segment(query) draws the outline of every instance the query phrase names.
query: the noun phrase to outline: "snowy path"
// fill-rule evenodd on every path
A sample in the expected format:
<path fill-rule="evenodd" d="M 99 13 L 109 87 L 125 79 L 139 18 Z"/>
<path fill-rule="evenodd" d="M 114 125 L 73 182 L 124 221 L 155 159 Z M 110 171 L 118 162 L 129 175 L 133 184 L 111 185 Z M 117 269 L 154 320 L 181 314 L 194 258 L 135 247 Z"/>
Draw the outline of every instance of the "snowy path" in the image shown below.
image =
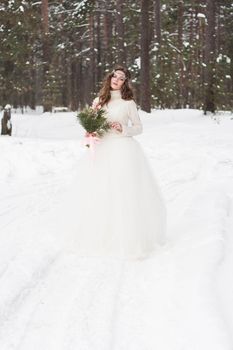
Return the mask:
<path fill-rule="evenodd" d="M 149 157 L 159 181 L 167 203 L 169 224 L 168 229 L 170 245 L 152 258 L 137 262 L 120 262 L 109 259 L 80 259 L 71 255 L 65 255 L 60 248 L 51 238 L 38 235 L 39 217 L 50 208 L 69 183 L 76 160 L 80 153 L 79 142 L 80 131 L 75 124 L 72 116 L 63 114 L 55 117 L 25 116 L 14 116 L 15 134 L 12 138 L 0 137 L 0 168 L 0 232 L 1 236 L 0 257 L 0 350 L 75 350 L 156 350 L 233 350 L 233 279 L 230 272 L 233 261 L 233 242 L 232 238 L 233 218 L 233 177 L 232 137 L 233 121 L 228 117 L 220 119 L 220 125 L 209 117 L 203 118 L 199 111 L 163 111 L 151 119 L 142 113 L 145 133 L 138 137 Z"/>

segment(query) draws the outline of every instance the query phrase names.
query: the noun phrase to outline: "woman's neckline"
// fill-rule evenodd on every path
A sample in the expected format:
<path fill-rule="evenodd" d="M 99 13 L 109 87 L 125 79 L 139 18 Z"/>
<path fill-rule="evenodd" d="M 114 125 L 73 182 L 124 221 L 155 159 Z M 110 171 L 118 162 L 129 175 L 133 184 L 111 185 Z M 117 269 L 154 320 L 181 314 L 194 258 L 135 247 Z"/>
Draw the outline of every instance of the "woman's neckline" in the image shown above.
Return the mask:
<path fill-rule="evenodd" d="M 112 99 L 117 99 L 121 98 L 121 90 L 119 89 L 117 90 L 110 90 L 111 98 Z"/>

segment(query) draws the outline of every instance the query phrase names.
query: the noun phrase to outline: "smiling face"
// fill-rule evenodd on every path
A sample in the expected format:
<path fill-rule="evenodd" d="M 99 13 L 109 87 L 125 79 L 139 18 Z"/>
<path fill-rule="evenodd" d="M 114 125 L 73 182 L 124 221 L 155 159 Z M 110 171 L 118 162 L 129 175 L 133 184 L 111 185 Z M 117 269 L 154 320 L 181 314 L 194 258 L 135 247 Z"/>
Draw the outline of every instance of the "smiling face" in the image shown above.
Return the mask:
<path fill-rule="evenodd" d="M 112 90 L 117 90 L 121 89 L 122 85 L 123 85 L 126 78 L 125 74 L 124 72 L 120 70 L 116 70 L 113 74 L 113 76 L 111 78 L 111 83 L 110 85 Z"/>

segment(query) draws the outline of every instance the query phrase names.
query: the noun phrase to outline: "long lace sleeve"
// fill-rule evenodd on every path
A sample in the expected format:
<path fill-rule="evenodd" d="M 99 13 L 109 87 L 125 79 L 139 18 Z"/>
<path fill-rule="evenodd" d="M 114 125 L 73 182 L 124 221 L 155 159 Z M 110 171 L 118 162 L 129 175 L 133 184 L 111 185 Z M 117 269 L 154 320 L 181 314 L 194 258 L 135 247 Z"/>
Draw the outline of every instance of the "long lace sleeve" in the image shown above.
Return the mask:
<path fill-rule="evenodd" d="M 142 123 L 139 116 L 136 104 L 134 100 L 130 100 L 128 104 L 128 115 L 130 120 L 132 124 L 132 126 L 122 125 L 122 135 L 127 136 L 132 136 L 137 135 L 142 133 L 143 129 Z"/>

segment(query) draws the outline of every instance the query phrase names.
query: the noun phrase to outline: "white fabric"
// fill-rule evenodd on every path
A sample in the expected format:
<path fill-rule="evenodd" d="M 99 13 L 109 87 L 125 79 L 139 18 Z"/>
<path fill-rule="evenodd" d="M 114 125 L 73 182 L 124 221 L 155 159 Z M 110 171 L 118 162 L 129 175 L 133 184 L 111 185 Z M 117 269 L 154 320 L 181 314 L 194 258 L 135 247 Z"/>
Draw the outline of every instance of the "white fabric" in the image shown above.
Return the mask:
<path fill-rule="evenodd" d="M 142 133 L 143 127 L 138 114 L 136 104 L 134 100 L 124 100 L 121 98 L 121 94 L 120 90 L 111 90 L 111 99 L 108 103 L 103 106 L 103 110 L 104 108 L 108 114 L 108 119 L 111 121 L 119 121 L 122 125 L 123 130 L 122 133 L 123 136 L 133 136 Z M 132 125 L 133 126 L 128 127 L 128 123 L 129 119 Z M 93 100 L 96 102 L 100 101 L 98 97 Z M 112 132 L 115 132 L 114 128 Z"/>
<path fill-rule="evenodd" d="M 63 239 L 63 244 L 66 249 L 80 256 L 104 256 L 130 259 L 147 257 L 161 247 L 161 244 L 165 243 L 166 223 L 166 209 L 164 201 L 151 167 L 138 141 L 131 136 L 142 132 L 142 125 L 137 110 L 135 102 L 122 100 L 118 92 L 113 91 L 108 107 L 104 106 L 108 112 L 108 119 L 112 121 L 118 121 L 124 125 L 124 134 L 112 129 L 101 139 L 101 143 L 95 145 L 94 159 L 91 156 L 90 149 L 86 148 L 82 156 L 77 162 L 76 174 L 70 189 L 62 199 L 60 209 L 55 211 L 55 218 L 53 218 L 55 233 L 59 231 Z M 132 126 L 127 125 L 128 120 L 132 120 Z"/>

